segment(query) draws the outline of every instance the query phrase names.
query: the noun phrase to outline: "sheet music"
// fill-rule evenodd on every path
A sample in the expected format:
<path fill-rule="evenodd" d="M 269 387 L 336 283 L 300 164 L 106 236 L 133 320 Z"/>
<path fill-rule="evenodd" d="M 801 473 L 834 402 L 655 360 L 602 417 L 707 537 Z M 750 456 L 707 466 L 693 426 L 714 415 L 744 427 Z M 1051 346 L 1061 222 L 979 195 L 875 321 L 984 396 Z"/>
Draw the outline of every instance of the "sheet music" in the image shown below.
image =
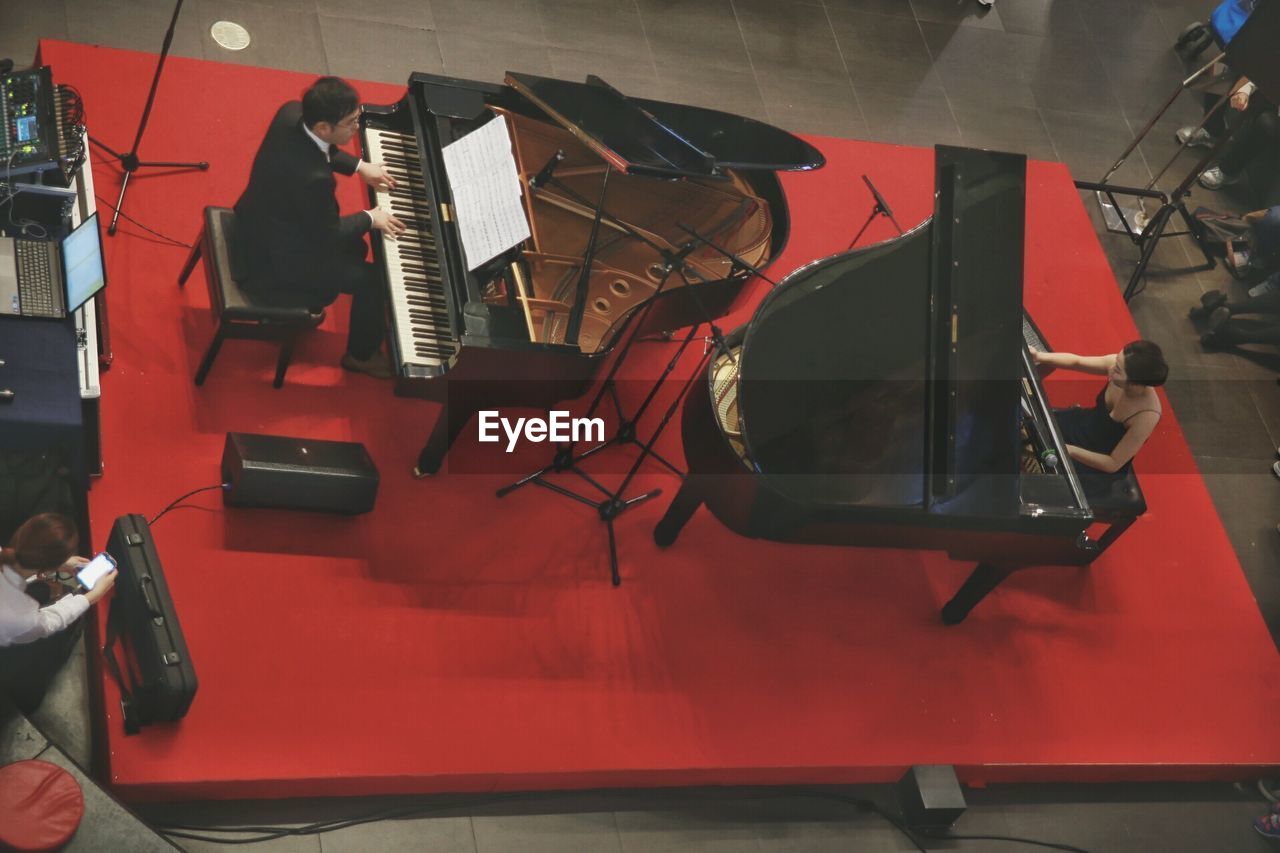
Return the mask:
<path fill-rule="evenodd" d="M 530 236 L 529 226 L 521 200 L 522 189 L 504 115 L 499 115 L 481 128 L 444 147 L 442 152 L 455 208 L 455 218 L 463 246 L 468 269 L 472 270 Z"/>

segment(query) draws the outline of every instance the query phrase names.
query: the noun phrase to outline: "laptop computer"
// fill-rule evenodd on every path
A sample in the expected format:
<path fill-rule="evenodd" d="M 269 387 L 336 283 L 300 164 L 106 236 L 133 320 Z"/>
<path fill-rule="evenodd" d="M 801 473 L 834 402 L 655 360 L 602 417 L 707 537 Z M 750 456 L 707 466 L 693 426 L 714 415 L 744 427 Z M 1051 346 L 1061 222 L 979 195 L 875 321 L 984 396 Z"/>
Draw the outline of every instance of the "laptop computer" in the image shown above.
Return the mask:
<path fill-rule="evenodd" d="M 87 218 L 62 241 L 44 241 L 0 236 L 0 315 L 58 319 L 68 316 L 104 287 L 106 281 L 97 213 Z"/>

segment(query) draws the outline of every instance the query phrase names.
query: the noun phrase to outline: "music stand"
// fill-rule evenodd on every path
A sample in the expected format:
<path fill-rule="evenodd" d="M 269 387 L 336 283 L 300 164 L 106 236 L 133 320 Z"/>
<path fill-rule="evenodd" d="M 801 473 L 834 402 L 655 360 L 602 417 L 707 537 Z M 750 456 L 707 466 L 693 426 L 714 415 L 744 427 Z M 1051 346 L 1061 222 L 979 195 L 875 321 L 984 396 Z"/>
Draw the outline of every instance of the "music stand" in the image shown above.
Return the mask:
<path fill-rule="evenodd" d="M 110 236 L 114 236 L 117 230 L 119 218 L 130 179 L 134 172 L 141 168 L 162 168 L 207 170 L 210 163 L 203 161 L 195 162 L 143 161 L 138 157 L 139 147 L 150 117 L 163 68 L 170 50 L 176 26 L 184 0 L 177 0 L 162 46 L 147 98 L 133 144 L 128 152 L 121 154 L 90 134 L 90 141 L 119 161 L 124 170 L 122 182 L 111 220 L 107 231 Z"/>

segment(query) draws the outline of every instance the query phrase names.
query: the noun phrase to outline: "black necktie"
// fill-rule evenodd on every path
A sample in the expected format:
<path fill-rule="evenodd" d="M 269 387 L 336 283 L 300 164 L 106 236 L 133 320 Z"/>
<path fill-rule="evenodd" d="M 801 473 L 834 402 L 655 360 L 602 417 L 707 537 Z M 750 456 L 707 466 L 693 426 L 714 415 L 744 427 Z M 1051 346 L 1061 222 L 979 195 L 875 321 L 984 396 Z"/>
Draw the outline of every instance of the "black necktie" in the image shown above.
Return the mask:
<path fill-rule="evenodd" d="M 335 144 L 330 144 L 328 147 L 328 158 L 331 163 L 334 160 L 337 154 L 340 149 Z"/>

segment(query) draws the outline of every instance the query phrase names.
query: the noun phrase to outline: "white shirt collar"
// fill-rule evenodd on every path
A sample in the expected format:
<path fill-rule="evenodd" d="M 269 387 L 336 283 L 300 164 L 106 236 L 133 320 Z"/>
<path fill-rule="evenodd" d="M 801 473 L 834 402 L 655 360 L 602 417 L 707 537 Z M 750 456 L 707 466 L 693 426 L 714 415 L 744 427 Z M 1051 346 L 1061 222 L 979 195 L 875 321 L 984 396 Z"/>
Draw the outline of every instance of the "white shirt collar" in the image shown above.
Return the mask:
<path fill-rule="evenodd" d="M 328 160 L 329 158 L 329 144 L 317 136 L 304 122 L 302 126 L 305 133 L 319 148 Z"/>

